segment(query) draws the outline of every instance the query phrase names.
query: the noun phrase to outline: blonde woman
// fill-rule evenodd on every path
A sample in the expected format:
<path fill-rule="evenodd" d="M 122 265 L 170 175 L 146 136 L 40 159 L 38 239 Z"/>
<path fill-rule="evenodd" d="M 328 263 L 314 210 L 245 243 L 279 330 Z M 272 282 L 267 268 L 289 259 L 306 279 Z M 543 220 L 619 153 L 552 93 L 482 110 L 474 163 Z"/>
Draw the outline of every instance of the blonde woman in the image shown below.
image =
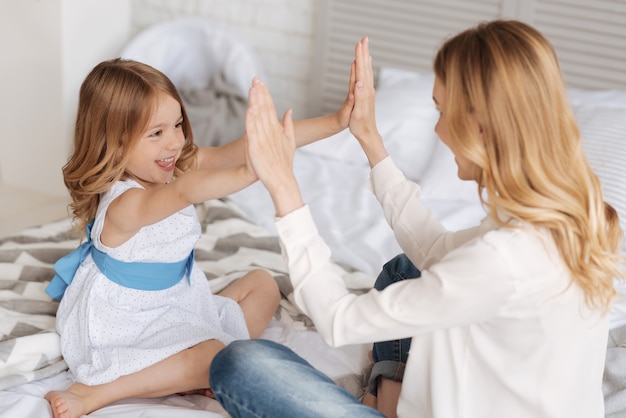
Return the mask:
<path fill-rule="evenodd" d="M 78 226 L 87 229 L 87 240 L 80 248 L 55 264 L 57 274 L 46 291 L 61 302 L 57 314 L 57 329 L 61 337 L 61 350 L 75 383 L 65 390 L 49 392 L 46 396 L 55 418 L 78 418 L 114 401 L 134 397 L 155 397 L 208 387 L 208 371 L 214 354 L 234 340 L 259 337 L 272 319 L 280 299 L 277 284 L 265 270 L 250 271 L 216 295 L 212 295 L 206 277 L 193 260 L 193 248 L 200 235 L 200 226 L 193 204 L 228 195 L 256 181 L 257 177 L 247 165 L 243 139 L 222 146 L 199 148 L 194 144 L 192 131 L 181 99 L 172 83 L 164 74 L 149 66 L 135 61 L 115 59 L 100 63 L 90 73 L 81 86 L 73 152 L 63 170 L 65 183 L 72 198 L 72 210 Z M 339 111 L 325 117 L 299 121 L 298 136 L 302 144 L 334 134 L 346 127 L 353 103 L 348 100 Z"/>
<path fill-rule="evenodd" d="M 280 124 L 267 88 L 261 84 L 251 89 L 246 129 L 252 166 L 273 199 L 284 257 L 288 263 L 296 302 L 311 318 L 328 343 L 334 345 L 386 341 L 374 344 L 374 373 L 363 405 L 284 347 L 264 341 L 237 341 L 215 356 L 209 377 L 217 398 L 233 417 L 357 417 L 378 416 L 464 418 L 508 417 L 603 418 L 602 379 L 608 329 L 607 312 L 615 295 L 613 279 L 621 275 L 618 257 L 622 236 L 615 210 L 603 201 L 601 186 L 583 154 L 580 135 L 568 103 L 556 55 L 550 43 L 537 30 L 522 22 L 498 20 L 475 26 L 447 40 L 435 56 L 433 98 L 440 115 L 434 130 L 455 155 L 459 178 L 475 182 L 489 214 L 478 227 L 457 232 L 446 231 L 420 203 L 420 186 L 407 180 L 388 155 L 375 123 L 372 67 L 366 38 L 356 45 L 355 103 L 349 126 L 369 160 L 373 190 L 404 253 L 385 265 L 375 289 L 359 296 L 349 293 L 329 265 L 330 252 L 318 233 L 292 172 L 294 141 L 289 113 Z M 409 341 L 408 357 L 401 352 Z"/>

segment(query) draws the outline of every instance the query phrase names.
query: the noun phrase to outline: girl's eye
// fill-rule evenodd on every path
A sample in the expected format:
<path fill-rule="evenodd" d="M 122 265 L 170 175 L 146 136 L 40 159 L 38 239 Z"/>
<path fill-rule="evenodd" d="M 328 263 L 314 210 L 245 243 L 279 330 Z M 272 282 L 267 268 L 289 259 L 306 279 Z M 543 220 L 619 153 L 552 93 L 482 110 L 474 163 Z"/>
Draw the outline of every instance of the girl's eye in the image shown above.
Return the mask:
<path fill-rule="evenodd" d="M 159 130 L 157 131 L 156 131 L 150 134 L 150 137 L 157 137 L 161 135 L 163 131 Z"/>
<path fill-rule="evenodd" d="M 181 122 L 179 122 L 174 126 L 177 128 L 182 128 L 183 124 L 182 120 Z"/>

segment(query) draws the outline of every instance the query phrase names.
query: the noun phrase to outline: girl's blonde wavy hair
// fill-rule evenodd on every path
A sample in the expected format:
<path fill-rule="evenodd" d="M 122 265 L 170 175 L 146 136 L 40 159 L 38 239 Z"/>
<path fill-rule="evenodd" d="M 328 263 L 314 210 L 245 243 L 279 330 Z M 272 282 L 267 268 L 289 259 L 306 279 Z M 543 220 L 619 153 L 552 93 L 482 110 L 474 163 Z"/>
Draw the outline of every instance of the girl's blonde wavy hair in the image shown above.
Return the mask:
<path fill-rule="evenodd" d="M 613 279 L 624 275 L 619 266 L 623 233 L 620 228 L 616 211 L 604 201 L 600 183 L 590 166 L 581 146 L 581 136 L 569 104 L 559 64 L 553 47 L 541 33 L 520 21 L 496 20 L 480 24 L 445 41 L 437 53 L 434 62 L 434 72 L 446 89 L 446 109 L 450 137 L 461 154 L 474 163 L 479 192 L 490 216 L 506 227 L 497 213 L 505 213 L 515 220 L 526 222 L 549 231 L 575 283 L 584 291 L 588 305 L 606 311 L 615 297 Z M 474 116 L 482 131 L 477 133 L 472 121 Z"/>
<path fill-rule="evenodd" d="M 77 226 L 82 230 L 95 216 L 100 199 L 100 194 L 109 190 L 116 181 L 126 178 L 125 169 L 128 157 L 127 152 L 140 137 L 145 130 L 152 114 L 158 104 L 159 95 L 165 93 L 180 103 L 183 120 L 183 131 L 186 139 L 181 155 L 176 164 L 175 175 L 179 175 L 190 168 L 197 152 L 197 147 L 194 143 L 192 131 L 183 103 L 173 83 L 161 72 L 147 65 L 134 61 L 117 58 L 97 64 L 85 79 L 80 90 L 77 117 L 75 126 L 73 151 L 68 161 L 63 168 L 64 181 L 72 199 L 70 206 Z"/>

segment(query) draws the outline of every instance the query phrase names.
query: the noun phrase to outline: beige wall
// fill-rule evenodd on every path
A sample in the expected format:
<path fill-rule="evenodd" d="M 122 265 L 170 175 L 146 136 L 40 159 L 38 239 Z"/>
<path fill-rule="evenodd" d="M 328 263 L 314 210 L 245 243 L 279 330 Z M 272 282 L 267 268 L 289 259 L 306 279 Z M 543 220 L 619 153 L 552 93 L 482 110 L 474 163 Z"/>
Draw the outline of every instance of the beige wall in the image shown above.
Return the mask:
<path fill-rule="evenodd" d="M 126 0 L 22 0 L 0 2 L 0 49 L 3 53 L 0 77 L 0 181 L 10 186 L 42 193 L 58 195 L 66 193 L 61 174 L 61 168 L 67 158 L 80 83 L 90 69 L 101 60 L 116 55 L 128 38 L 130 27 L 130 3 Z"/>

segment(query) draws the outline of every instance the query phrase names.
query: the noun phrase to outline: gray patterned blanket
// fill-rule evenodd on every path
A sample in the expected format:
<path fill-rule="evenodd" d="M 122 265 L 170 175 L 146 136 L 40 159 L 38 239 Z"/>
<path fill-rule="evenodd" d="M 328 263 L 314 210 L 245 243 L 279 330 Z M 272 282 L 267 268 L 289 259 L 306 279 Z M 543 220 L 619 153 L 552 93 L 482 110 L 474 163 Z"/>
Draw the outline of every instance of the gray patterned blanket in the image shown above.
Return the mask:
<path fill-rule="evenodd" d="M 45 287 L 54 275 L 53 264 L 60 258 L 79 246 L 79 235 L 73 229 L 69 218 L 23 231 L 17 235 L 0 239 L 0 390 L 48 377 L 66 369 L 59 348 L 59 337 L 55 330 L 55 315 L 58 304 L 45 293 Z M 291 301 L 292 290 L 281 254 L 277 237 L 273 236 L 262 228 L 247 221 L 236 206 L 228 200 L 213 200 L 197 207 L 204 231 L 196 246 L 195 255 L 196 262 L 206 274 L 213 292 L 218 292 L 235 279 L 255 268 L 263 268 L 269 271 L 277 281 L 284 297 L 275 315 L 276 319 L 296 329 L 314 329 L 311 321 L 299 311 Z M 368 277 L 357 272 L 350 272 L 336 265 L 344 276 L 347 286 L 356 290 L 372 286 Z"/>

